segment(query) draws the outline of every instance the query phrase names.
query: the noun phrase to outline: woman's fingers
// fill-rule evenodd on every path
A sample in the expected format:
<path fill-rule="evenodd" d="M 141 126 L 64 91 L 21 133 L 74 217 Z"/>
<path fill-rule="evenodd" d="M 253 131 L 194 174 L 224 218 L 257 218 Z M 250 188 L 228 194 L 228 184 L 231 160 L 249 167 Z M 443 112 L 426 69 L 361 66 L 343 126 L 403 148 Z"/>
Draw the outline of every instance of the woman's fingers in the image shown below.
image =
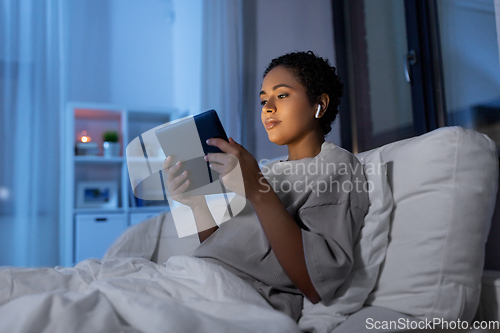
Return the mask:
<path fill-rule="evenodd" d="M 180 175 L 175 176 L 182 167 L 182 163 L 180 161 L 171 166 L 170 165 L 172 157 L 168 156 L 164 161 L 163 166 L 167 175 L 166 180 L 167 178 L 166 184 L 169 195 L 172 199 L 180 203 L 191 207 L 197 205 L 201 202 L 205 200 L 204 196 L 192 196 L 184 194 L 189 186 L 190 182 L 187 178 L 188 176 L 188 171 L 184 170 Z"/>
<path fill-rule="evenodd" d="M 214 163 L 210 163 L 209 166 L 211 169 L 218 173 L 222 175 L 224 175 L 228 172 L 226 172 L 226 167 L 223 165 Z"/>
<path fill-rule="evenodd" d="M 172 158 L 171 156 L 167 156 L 164 161 L 163 164 L 163 168 L 167 173 L 168 171 L 168 170 L 172 168 L 171 162 L 172 164 Z"/>
<path fill-rule="evenodd" d="M 232 171 L 238 163 L 238 159 L 234 155 L 228 154 L 222 154 L 210 154 L 205 156 L 205 160 L 209 162 L 210 168 L 214 170 L 220 174 L 224 175 Z"/>
<path fill-rule="evenodd" d="M 180 184 L 186 181 L 187 173 L 187 171 L 185 171 L 178 176 L 174 178 L 170 181 L 168 182 L 168 186 L 167 186 L 170 193 L 172 193 L 176 191 L 180 186 L 183 186 Z"/>
<path fill-rule="evenodd" d="M 173 166 L 166 168 L 164 168 L 167 175 L 167 182 L 169 183 L 173 180 L 174 176 L 180 168 L 181 167 L 181 163 L 179 160 L 178 162 L 173 165 Z M 164 167 L 166 163 L 167 162 L 164 162 Z"/>
<path fill-rule="evenodd" d="M 185 191 L 189 185 L 189 180 L 186 180 L 182 185 L 178 187 L 172 192 L 171 191 L 171 195 L 174 200 L 179 198 Z"/>
<path fill-rule="evenodd" d="M 232 155 L 223 153 L 212 153 L 208 154 L 204 157 L 205 161 L 212 163 L 226 164 L 229 160 L 230 161 Z"/>
<path fill-rule="evenodd" d="M 208 145 L 217 147 L 222 151 L 229 154 L 237 155 L 238 153 L 238 148 L 227 141 L 223 139 L 219 138 L 211 138 L 206 141 Z"/>
<path fill-rule="evenodd" d="M 166 171 L 170 166 L 171 158 L 171 156 L 167 156 L 164 161 L 163 163 L 163 167 Z"/>
<path fill-rule="evenodd" d="M 181 162 L 179 161 L 173 165 L 174 166 L 169 167 L 171 159 L 171 156 L 168 156 L 165 160 L 163 164 L 165 171 L 167 175 L 167 187 L 168 191 L 172 194 L 178 190 L 184 185 L 184 191 L 187 186 L 185 183 L 181 185 L 186 179 L 187 175 L 187 171 L 185 171 L 176 177 L 174 177 L 181 167 Z"/>
<path fill-rule="evenodd" d="M 229 137 L 229 143 L 239 148 L 244 149 L 244 147 L 238 143 L 231 137 Z"/>

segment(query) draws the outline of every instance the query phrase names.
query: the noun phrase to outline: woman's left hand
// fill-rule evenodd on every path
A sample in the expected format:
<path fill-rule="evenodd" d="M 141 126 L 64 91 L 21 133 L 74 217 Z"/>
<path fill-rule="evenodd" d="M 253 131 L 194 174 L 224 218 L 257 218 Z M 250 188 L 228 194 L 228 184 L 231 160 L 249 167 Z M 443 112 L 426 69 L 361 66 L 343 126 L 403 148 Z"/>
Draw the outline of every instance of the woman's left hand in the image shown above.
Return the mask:
<path fill-rule="evenodd" d="M 251 201 L 258 195 L 259 191 L 267 191 L 271 186 L 264 186 L 268 182 L 263 176 L 256 160 L 243 146 L 237 143 L 230 137 L 229 142 L 219 138 L 212 138 L 207 141 L 207 145 L 215 146 L 227 154 L 219 153 L 213 153 L 205 156 L 205 160 L 209 161 L 211 169 L 219 173 L 225 187 L 239 195 L 246 198 Z"/>

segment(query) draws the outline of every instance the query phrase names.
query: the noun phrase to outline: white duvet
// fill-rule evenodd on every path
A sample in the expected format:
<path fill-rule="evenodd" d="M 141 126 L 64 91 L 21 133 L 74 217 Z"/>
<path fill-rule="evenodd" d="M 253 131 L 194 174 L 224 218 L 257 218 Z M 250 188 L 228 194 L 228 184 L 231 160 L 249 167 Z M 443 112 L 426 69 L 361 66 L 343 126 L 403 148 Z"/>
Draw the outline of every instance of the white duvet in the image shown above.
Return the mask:
<path fill-rule="evenodd" d="M 300 332 L 296 323 L 289 317 L 275 310 L 249 285 L 228 271 L 201 259 L 183 255 L 170 257 L 164 264 L 157 264 L 145 258 L 125 256 L 121 251 L 120 256 L 97 260 L 93 259 L 82 261 L 73 268 L 37 269 L 0 267 L 0 332 L 12 333 L 17 332 L 35 333 L 44 332 L 54 333 L 91 332 L 219 332 Z"/>

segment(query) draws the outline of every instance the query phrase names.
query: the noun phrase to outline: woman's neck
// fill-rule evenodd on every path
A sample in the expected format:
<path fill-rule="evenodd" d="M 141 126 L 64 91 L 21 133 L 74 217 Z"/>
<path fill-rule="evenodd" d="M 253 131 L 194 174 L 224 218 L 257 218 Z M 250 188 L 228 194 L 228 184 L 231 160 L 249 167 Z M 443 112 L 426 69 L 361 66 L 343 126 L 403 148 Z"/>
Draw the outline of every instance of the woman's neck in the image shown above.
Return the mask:
<path fill-rule="evenodd" d="M 325 140 L 323 135 L 318 133 L 319 135 L 315 133 L 308 137 L 304 138 L 301 140 L 287 145 L 288 149 L 288 161 L 297 160 L 305 158 L 315 157 L 320 153 L 322 144 Z"/>

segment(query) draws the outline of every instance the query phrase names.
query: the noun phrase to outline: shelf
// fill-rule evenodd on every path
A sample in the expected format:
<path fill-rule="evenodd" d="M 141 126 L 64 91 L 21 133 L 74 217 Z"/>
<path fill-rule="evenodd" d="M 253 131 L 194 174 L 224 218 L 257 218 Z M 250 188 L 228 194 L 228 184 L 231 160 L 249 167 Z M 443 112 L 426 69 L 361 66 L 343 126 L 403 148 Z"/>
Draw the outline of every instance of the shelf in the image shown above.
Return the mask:
<path fill-rule="evenodd" d="M 64 166 L 61 170 L 61 179 L 62 189 L 60 193 L 61 211 L 60 224 L 61 246 L 61 265 L 69 266 L 88 257 L 100 256 L 103 249 L 108 247 L 130 225 L 137 224 L 151 216 L 157 215 L 170 209 L 166 202 L 160 202 L 164 205 L 154 205 L 158 202 L 141 201 L 140 204 L 149 206 L 134 207 L 137 203 L 133 197 L 128 168 L 142 167 L 146 163 L 141 144 L 137 148 L 136 156 L 126 157 L 128 144 L 141 134 L 179 117 L 179 110 L 168 108 L 127 107 L 76 102 L 66 104 L 67 111 L 63 118 L 64 137 L 62 141 L 61 156 Z M 80 182 L 112 182 L 117 184 L 117 204 L 112 208 L 77 208 L 76 201 Z M 118 132 L 120 147 L 120 156 L 103 157 L 103 133 L 110 130 Z M 99 155 L 88 156 L 76 154 L 75 143 L 80 142 L 84 131 L 97 144 Z M 149 152 L 148 164 L 154 170 L 161 170 L 165 157 L 159 152 Z M 91 219 L 92 215 L 97 218 L 106 217 L 106 221 L 88 222 L 84 219 Z M 90 251 L 97 248 L 101 249 L 99 253 Z"/>
<path fill-rule="evenodd" d="M 142 157 L 132 156 L 133 157 L 128 157 L 127 160 L 128 163 L 144 163 L 145 159 L 146 158 Z M 149 163 L 156 163 L 163 164 L 165 157 L 150 157 L 152 158 L 148 158 Z"/>
<path fill-rule="evenodd" d="M 142 207 L 133 207 L 129 208 L 129 211 L 132 213 L 136 213 L 157 212 L 159 213 L 171 210 L 169 206 L 144 206 Z"/>
<path fill-rule="evenodd" d="M 75 208 L 74 211 L 75 214 L 110 214 L 108 213 L 115 214 L 120 214 L 125 212 L 124 208 L 103 209 L 101 209 L 103 208 Z"/>
<path fill-rule="evenodd" d="M 121 113 L 119 108 L 115 108 L 115 110 L 103 109 L 88 108 L 82 107 L 84 108 L 74 108 L 74 115 L 76 119 L 88 119 L 93 121 L 98 120 L 103 120 L 107 121 L 111 120 L 120 121 L 121 117 Z"/>
<path fill-rule="evenodd" d="M 74 156 L 75 162 L 82 163 L 105 163 L 103 164 L 110 163 L 110 164 L 117 163 L 121 163 L 125 161 L 129 163 L 144 163 L 145 159 L 144 157 L 131 157 L 125 158 L 120 156 L 118 157 L 114 157 L 106 158 L 102 156 Z M 154 157 L 152 158 L 148 158 L 149 163 L 156 164 L 163 164 L 165 157 Z"/>
<path fill-rule="evenodd" d="M 109 163 L 110 164 L 121 163 L 125 160 L 122 156 L 112 157 L 106 157 L 106 158 L 102 156 L 74 156 L 74 158 L 75 162 L 82 163 L 101 163 L 105 164 Z"/>

